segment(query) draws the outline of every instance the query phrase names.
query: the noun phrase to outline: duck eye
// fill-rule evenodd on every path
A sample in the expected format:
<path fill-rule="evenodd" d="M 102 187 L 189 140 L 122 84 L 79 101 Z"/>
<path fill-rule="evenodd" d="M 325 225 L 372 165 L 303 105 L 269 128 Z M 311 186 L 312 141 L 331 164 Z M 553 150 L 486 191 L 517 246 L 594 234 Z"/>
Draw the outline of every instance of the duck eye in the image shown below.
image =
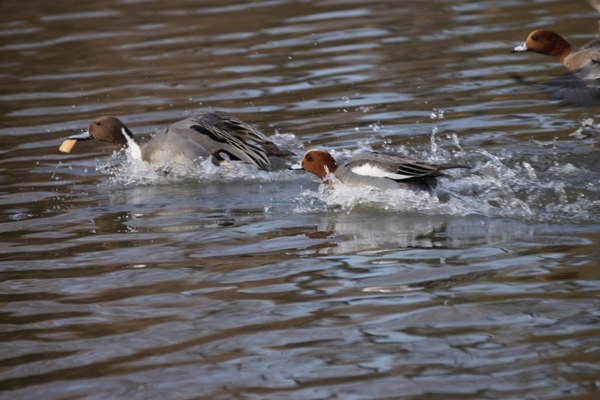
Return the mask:
<path fill-rule="evenodd" d="M 536 41 L 540 38 L 536 35 L 534 35 L 532 38 L 532 40 Z"/>
<path fill-rule="evenodd" d="M 312 156 L 311 155 L 307 155 L 306 158 L 308 161 L 312 161 Z"/>
<path fill-rule="evenodd" d="M 98 126 L 102 125 L 101 124 L 101 122 L 98 121 L 94 123 L 97 125 Z"/>

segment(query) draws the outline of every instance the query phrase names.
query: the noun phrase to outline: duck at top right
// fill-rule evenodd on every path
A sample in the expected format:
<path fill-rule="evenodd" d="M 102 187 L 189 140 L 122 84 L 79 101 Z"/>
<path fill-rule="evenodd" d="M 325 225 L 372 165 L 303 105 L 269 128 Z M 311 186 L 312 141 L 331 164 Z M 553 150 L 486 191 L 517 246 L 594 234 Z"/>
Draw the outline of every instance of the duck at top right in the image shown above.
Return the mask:
<path fill-rule="evenodd" d="M 569 71 L 560 75 L 546 82 L 533 84 L 517 74 L 511 73 L 511 76 L 519 81 L 549 94 L 552 99 L 559 100 L 568 105 L 579 107 L 588 107 L 600 105 L 600 29 L 597 37 L 578 48 L 573 46 L 559 34 L 550 30 L 540 29 L 530 33 L 524 43 L 513 48 L 511 52 L 524 52 L 529 51 L 556 57 Z M 588 0 L 591 6 L 600 12 L 600 0 Z"/>

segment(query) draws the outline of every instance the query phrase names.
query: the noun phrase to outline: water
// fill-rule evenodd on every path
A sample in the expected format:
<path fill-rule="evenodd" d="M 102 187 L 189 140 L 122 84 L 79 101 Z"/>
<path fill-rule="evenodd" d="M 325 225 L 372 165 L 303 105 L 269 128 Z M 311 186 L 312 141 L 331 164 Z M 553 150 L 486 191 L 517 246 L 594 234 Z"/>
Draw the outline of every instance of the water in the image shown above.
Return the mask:
<path fill-rule="evenodd" d="M 552 28 L 577 45 L 594 38 L 599 16 L 586 2 L 336 1 L 143 1 L 64 2 L 3 2 L 0 20 L 0 134 L 1 138 L 0 254 L 0 399 L 126 398 L 291 399 L 435 398 L 596 399 L 600 388 L 599 295 L 600 194 L 595 111 L 562 106 L 512 80 L 506 73 L 515 72 L 535 81 L 563 71 L 558 61 L 541 55 L 508 53 L 535 28 Z M 141 137 L 192 113 L 219 109 L 241 118 L 299 155 L 312 147 L 328 149 L 340 161 L 364 149 L 392 149 L 434 161 L 468 163 L 472 170 L 454 170 L 439 182 L 438 198 L 321 186 L 316 178 L 276 161 L 271 173 L 240 165 L 177 170 L 165 175 L 131 159 L 112 145 L 81 141 L 68 156 L 57 151 L 64 137 L 83 131 L 97 115 L 116 115 Z"/>

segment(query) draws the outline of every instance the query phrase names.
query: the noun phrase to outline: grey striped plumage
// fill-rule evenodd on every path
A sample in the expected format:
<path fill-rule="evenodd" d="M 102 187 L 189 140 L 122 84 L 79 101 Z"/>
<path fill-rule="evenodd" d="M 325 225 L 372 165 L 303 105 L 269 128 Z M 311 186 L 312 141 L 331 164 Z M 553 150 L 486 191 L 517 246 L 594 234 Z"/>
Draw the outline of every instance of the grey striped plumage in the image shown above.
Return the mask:
<path fill-rule="evenodd" d="M 435 164 L 419 159 L 412 157 L 390 152 L 367 152 L 357 154 L 345 163 L 345 166 L 351 169 L 361 166 L 365 164 L 375 165 L 384 170 L 396 174 L 407 175 L 413 178 L 424 177 L 428 176 L 432 177 L 445 175 L 442 170 L 457 168 L 470 168 L 469 166 L 456 164 Z"/>

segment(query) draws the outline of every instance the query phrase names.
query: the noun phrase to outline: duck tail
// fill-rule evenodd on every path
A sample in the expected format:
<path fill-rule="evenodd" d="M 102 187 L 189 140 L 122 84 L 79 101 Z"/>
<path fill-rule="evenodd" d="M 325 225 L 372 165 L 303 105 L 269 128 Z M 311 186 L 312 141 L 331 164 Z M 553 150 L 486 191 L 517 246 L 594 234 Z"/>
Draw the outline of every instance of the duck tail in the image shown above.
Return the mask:
<path fill-rule="evenodd" d="M 439 170 L 456 169 L 460 168 L 467 169 L 471 169 L 472 167 L 468 165 L 460 164 L 440 164 L 439 166 L 438 164 Z"/>
<path fill-rule="evenodd" d="M 287 161 L 289 156 L 293 156 L 296 154 L 286 149 L 282 149 L 278 147 L 275 143 L 269 141 L 269 142 L 262 143 L 261 145 L 264 150 L 269 157 L 276 157 L 281 158 Z"/>

